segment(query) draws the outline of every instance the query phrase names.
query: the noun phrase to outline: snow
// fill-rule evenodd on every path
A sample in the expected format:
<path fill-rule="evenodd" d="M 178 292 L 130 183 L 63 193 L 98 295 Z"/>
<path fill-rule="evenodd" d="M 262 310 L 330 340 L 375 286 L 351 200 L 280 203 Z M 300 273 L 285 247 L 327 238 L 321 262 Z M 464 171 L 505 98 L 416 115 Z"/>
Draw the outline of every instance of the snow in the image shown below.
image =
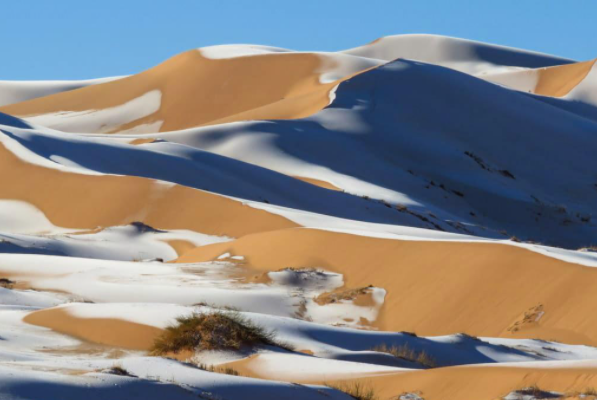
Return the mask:
<path fill-rule="evenodd" d="M 353 379 L 358 377 L 380 375 L 384 373 L 395 373 L 409 371 L 405 369 L 365 363 L 347 362 L 339 360 L 319 358 L 306 355 L 275 353 L 266 353 L 260 354 L 254 362 L 250 364 L 249 368 L 258 372 L 263 376 L 272 376 L 280 380 L 291 381 L 296 380 L 299 376 L 301 381 L 323 381 L 337 379 Z"/>
<path fill-rule="evenodd" d="M 276 53 L 282 53 L 293 52 L 290 50 L 276 47 L 256 45 L 240 44 L 231 44 L 229 45 L 219 45 L 203 47 L 197 50 L 205 57 L 211 59 L 224 59 L 260 55 Z"/>
<path fill-rule="evenodd" d="M 46 158 L 40 157 L 33 152 L 29 150 L 25 144 L 16 140 L 14 135 L 15 127 L 11 133 L 8 130 L 0 129 L 0 142 L 4 147 L 21 160 L 27 163 L 46 168 L 55 169 L 66 172 L 74 172 L 89 175 L 101 175 L 93 170 L 87 169 L 72 161 L 66 158 L 54 155 L 50 155 Z"/>
<path fill-rule="evenodd" d="M 511 88 L 525 92 L 534 93 L 539 79 L 539 75 L 536 70 L 528 69 L 517 70 L 518 70 L 502 72 L 503 71 L 483 73 L 478 75 L 477 76 L 485 80 Z"/>
<path fill-rule="evenodd" d="M 3 271 L 17 281 L 23 279 L 38 290 L 64 291 L 71 294 L 77 299 L 103 303 L 142 302 L 156 304 L 160 303 L 189 305 L 201 303 L 284 316 L 294 315 L 297 301 L 289 296 L 286 289 L 261 285 L 242 284 L 229 276 L 234 274 L 236 267 L 232 264 L 219 262 L 198 264 L 165 264 L 158 262 L 131 262 L 87 259 L 71 257 L 19 254 L 0 254 L 0 263 Z"/>
<path fill-rule="evenodd" d="M 144 94 L 121 105 L 109 108 L 98 110 L 72 111 L 63 111 L 26 117 L 24 119 L 32 124 L 36 124 L 68 132 L 108 132 L 114 130 L 123 125 L 148 116 L 156 112 L 160 109 L 162 95 L 160 90 L 153 90 Z"/>
<path fill-rule="evenodd" d="M 381 65 L 385 61 L 364 57 L 355 56 L 347 54 L 324 52 L 299 52 L 287 49 L 266 46 L 254 45 L 242 45 L 221 45 L 204 47 L 197 50 L 205 57 L 211 59 L 223 59 L 280 54 L 311 54 L 316 55 L 321 59 L 322 65 L 316 72 L 320 74 L 319 82 L 323 84 L 333 82 L 363 70 Z"/>
<path fill-rule="evenodd" d="M 170 261 L 177 258 L 178 254 L 167 242 L 173 240 L 180 240 L 188 242 L 197 247 L 216 243 L 220 243 L 232 240 L 231 238 L 208 235 L 186 230 L 173 230 L 169 231 L 146 229 L 142 226 L 135 225 L 112 227 L 91 233 L 79 232 L 69 235 L 68 230 L 51 226 L 41 229 L 31 221 L 28 229 L 27 225 L 17 225 L 28 235 L 0 232 L 0 250 L 4 252 L 55 255 L 61 255 L 97 259 L 131 261 L 159 259 L 166 261 Z M 31 234 L 40 231 L 45 231 L 44 235 Z M 23 221 L 22 216 L 14 225 Z M 38 214 L 38 218 L 45 217 Z"/>
<path fill-rule="evenodd" d="M 343 51 L 348 54 L 390 61 L 400 58 L 426 62 L 454 69 L 463 72 L 474 74 L 490 71 L 503 71 L 508 67 L 519 67 L 536 68 L 570 63 L 571 60 L 555 57 L 550 55 L 503 46 L 444 36 L 425 34 L 408 34 L 402 35 L 386 36 L 370 44 Z"/>
<path fill-rule="evenodd" d="M 67 232 L 68 230 L 53 225 L 46 217 L 43 212 L 38 209 L 34 206 L 26 202 L 18 200 L 12 200 L 2 199 L 0 202 L 0 232 L 19 233 L 56 233 Z"/>
<path fill-rule="evenodd" d="M 74 80 L 70 81 L 66 80 L 44 81 L 0 81 L 0 106 L 4 106 L 53 94 L 77 89 L 97 84 L 105 83 L 124 78 L 126 76 L 118 76 L 114 77 L 110 77 L 86 80 Z"/>

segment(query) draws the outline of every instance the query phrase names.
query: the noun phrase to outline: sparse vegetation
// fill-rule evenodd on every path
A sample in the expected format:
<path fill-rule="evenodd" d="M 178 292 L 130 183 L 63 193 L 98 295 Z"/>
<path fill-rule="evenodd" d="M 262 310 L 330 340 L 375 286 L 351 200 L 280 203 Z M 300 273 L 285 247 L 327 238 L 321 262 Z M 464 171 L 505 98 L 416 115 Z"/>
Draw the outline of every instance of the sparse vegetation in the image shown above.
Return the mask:
<path fill-rule="evenodd" d="M 236 370 L 230 367 L 221 367 L 212 365 L 208 365 L 204 364 L 201 363 L 196 365 L 198 368 L 206 371 L 211 372 L 229 375 L 236 376 L 240 376 L 239 372 Z"/>
<path fill-rule="evenodd" d="M 557 399 L 559 400 L 576 399 L 580 398 L 588 400 L 593 400 L 597 398 L 597 391 L 594 387 L 589 387 L 582 391 L 570 391 L 563 393 L 542 389 L 536 384 L 517 390 L 509 394 L 508 398 L 513 398 L 512 395 L 516 395 L 516 398 L 531 398 L 537 400 Z"/>
<path fill-rule="evenodd" d="M 146 233 L 150 232 L 153 233 L 164 232 L 166 231 L 159 230 L 152 227 L 142 222 L 138 221 L 134 221 L 129 224 L 134 227 L 139 233 Z"/>
<path fill-rule="evenodd" d="M 15 283 L 15 282 L 9 279 L 5 278 L 0 278 L 0 287 L 2 287 L 8 289 L 12 289 Z"/>
<path fill-rule="evenodd" d="M 588 387 L 590 388 L 586 388 L 582 393 L 583 395 L 588 396 L 597 396 L 597 390 L 593 387 Z"/>
<path fill-rule="evenodd" d="M 479 341 L 483 341 L 476 336 L 472 335 L 462 332 L 460 333 L 458 333 L 458 335 L 467 339 L 472 340 Z"/>
<path fill-rule="evenodd" d="M 373 351 L 381 352 L 390 354 L 395 357 L 409 361 L 418 363 L 427 368 L 433 368 L 437 366 L 436 360 L 423 350 L 424 351 L 417 351 L 412 348 L 406 343 L 402 345 L 398 346 L 388 346 L 387 344 L 383 343 L 372 348 Z"/>
<path fill-rule="evenodd" d="M 499 170 L 498 172 L 502 175 L 506 177 L 511 179 L 515 179 L 515 177 L 510 171 L 506 170 Z"/>
<path fill-rule="evenodd" d="M 521 390 L 522 393 L 535 396 L 539 396 L 543 394 L 543 390 L 541 390 L 537 384 L 535 384 Z"/>
<path fill-rule="evenodd" d="M 538 400 L 553 399 L 561 399 L 567 397 L 563 397 L 559 394 L 541 389 L 537 384 L 535 384 L 528 387 L 514 391 L 508 395 L 508 398 L 529 398 Z M 514 394 L 517 397 L 513 397 Z"/>
<path fill-rule="evenodd" d="M 318 304 L 322 305 L 334 303 L 341 301 L 350 301 L 354 300 L 359 296 L 366 295 L 370 293 L 372 286 L 371 286 L 337 291 L 332 292 L 324 293 L 314 299 Z"/>
<path fill-rule="evenodd" d="M 136 375 L 133 375 L 120 365 L 114 365 L 109 369 L 105 372 L 115 375 L 122 376 L 136 377 Z"/>
<path fill-rule="evenodd" d="M 378 396 L 376 394 L 374 389 L 370 387 L 359 382 L 344 382 L 346 383 L 324 384 L 327 386 L 345 393 L 355 399 L 360 400 L 377 400 Z"/>
<path fill-rule="evenodd" d="M 155 340 L 151 354 L 156 355 L 162 355 L 170 353 L 178 353 L 185 350 L 191 351 L 212 350 L 238 350 L 245 346 L 268 345 L 289 349 L 288 345 L 276 341 L 273 333 L 268 331 L 261 327 L 254 324 L 236 312 L 216 312 L 197 314 L 187 317 L 181 317 L 177 319 L 178 325 L 167 328 L 164 333 Z"/>

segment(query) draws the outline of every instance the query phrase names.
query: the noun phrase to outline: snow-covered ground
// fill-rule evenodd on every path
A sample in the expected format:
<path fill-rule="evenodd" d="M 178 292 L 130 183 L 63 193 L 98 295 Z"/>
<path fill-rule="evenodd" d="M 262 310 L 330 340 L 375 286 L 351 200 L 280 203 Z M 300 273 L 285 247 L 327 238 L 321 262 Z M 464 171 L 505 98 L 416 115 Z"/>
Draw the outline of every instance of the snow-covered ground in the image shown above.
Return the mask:
<path fill-rule="evenodd" d="M 355 238 L 401 242 L 480 244 L 530 250 L 540 260 L 566 262 L 566 273 L 552 279 L 559 283 L 578 270 L 592 283 L 597 252 L 576 250 L 597 243 L 597 139 L 597 67 L 592 65 L 564 97 L 535 94 L 543 68 L 572 65 L 573 61 L 533 52 L 432 35 L 406 35 L 383 38 L 367 45 L 336 53 L 302 52 L 256 45 L 209 46 L 197 50 L 208 61 L 306 54 L 318 57 L 321 65 L 312 78 L 319 86 L 337 82 L 326 107 L 303 119 L 242 121 L 161 133 L 161 118 L 129 127 L 132 122 L 153 116 L 164 106 L 165 94 L 154 88 L 125 103 L 101 109 L 51 112 L 20 119 L 0 113 L 0 399 L 280 399 L 350 399 L 344 392 L 310 383 L 414 373 L 425 368 L 469 365 L 526 368 L 597 369 L 597 350 L 584 333 L 594 327 L 576 326 L 574 344 L 518 337 L 474 337 L 458 332 L 440 336 L 420 336 L 407 332 L 378 331 L 374 322 L 387 318 L 390 290 L 382 285 L 354 289 L 352 272 L 341 272 L 318 254 L 309 254 L 309 268 L 292 268 L 282 263 L 263 272 L 249 255 L 222 251 L 202 262 L 172 263 L 189 251 L 201 253 L 269 230 L 294 229 L 304 233 L 333 232 Z M 145 343 L 184 316 L 215 312 L 238 314 L 271 333 L 289 349 L 264 346 L 233 351 L 198 351 L 185 362 L 149 355 L 147 346 L 118 341 L 120 333 Z M 0 106 L 93 85 L 116 84 L 118 77 L 76 82 L 0 82 Z M 93 201 L 100 195 L 92 188 L 83 196 L 69 193 L 70 185 L 93 181 L 105 190 L 118 182 L 111 201 L 121 215 L 105 226 L 90 224 L 75 206 L 89 201 L 92 212 L 104 213 L 108 205 Z M 211 202 L 176 200 L 159 209 L 154 206 L 176 190 Z M 201 364 L 231 367 L 248 376 L 228 375 L 197 368 Z M 362 270 L 375 275 L 368 262 L 379 256 L 362 245 Z M 232 215 L 221 215 L 220 204 L 237 207 Z M 139 185 L 138 197 L 124 195 L 128 186 Z M 546 311 L 522 316 L 537 323 Z M 481 274 L 461 277 L 472 282 L 486 278 Z M 514 291 L 532 291 L 532 284 L 510 288 Z M 282 251 L 269 243 L 262 244 L 272 254 Z M 156 227 L 142 222 L 152 213 Z M 48 181 L 52 184 L 41 188 L 29 183 Z M 168 222 L 178 216 L 176 228 Z M 398 273 L 387 280 L 403 279 Z M 590 289 L 570 287 L 571 292 Z"/>

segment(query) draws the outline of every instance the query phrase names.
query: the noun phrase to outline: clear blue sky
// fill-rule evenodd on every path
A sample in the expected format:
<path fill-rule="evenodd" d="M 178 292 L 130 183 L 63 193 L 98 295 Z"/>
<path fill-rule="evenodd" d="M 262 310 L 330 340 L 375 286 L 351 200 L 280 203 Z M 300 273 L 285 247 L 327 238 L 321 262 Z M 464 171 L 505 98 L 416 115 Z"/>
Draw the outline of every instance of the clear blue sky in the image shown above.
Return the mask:
<path fill-rule="evenodd" d="M 215 44 L 236 43 L 264 44 L 301 50 L 317 50 L 332 51 L 361 45 L 381 36 L 406 33 L 433 33 L 467 38 L 545 52 L 580 60 L 597 57 L 596 22 L 597 0 L 385 0 L 142 0 L 0 0 L 0 79 L 81 79 L 134 73 L 150 67 L 180 52 L 193 48 Z"/>

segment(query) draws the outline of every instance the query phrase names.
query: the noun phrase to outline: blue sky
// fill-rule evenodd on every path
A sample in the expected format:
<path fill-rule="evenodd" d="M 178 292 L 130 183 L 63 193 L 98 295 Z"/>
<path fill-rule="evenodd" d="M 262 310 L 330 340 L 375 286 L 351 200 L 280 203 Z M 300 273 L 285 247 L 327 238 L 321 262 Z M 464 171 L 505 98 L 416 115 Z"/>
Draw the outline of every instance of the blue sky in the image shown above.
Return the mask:
<path fill-rule="evenodd" d="M 597 0 L 467 0 L 359 0 L 129 0 L 2 0 L 0 6 L 0 79 L 81 79 L 134 73 L 150 67 L 182 51 L 208 45 L 230 43 L 246 43 L 263 44 L 302 50 L 337 50 L 361 45 L 381 36 L 406 33 L 432 33 L 461 37 L 545 52 L 580 60 L 597 57 L 597 45 L 594 26 L 597 13 Z"/>

